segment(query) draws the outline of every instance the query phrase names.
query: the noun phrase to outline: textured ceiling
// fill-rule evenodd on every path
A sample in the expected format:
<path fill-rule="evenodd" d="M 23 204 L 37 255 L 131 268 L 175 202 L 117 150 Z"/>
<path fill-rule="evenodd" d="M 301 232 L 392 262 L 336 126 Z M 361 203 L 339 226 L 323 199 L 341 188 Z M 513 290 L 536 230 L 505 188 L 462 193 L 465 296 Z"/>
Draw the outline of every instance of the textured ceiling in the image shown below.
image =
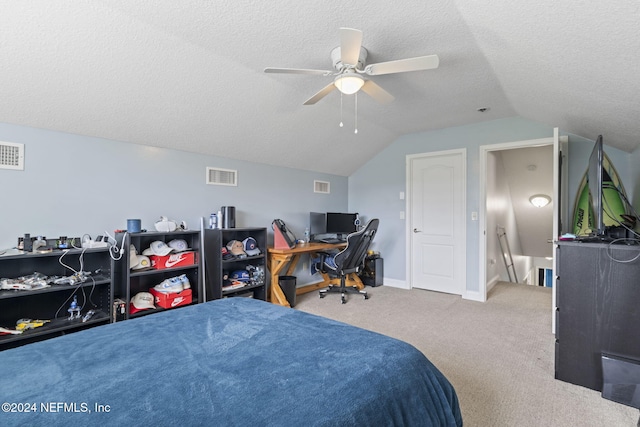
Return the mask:
<path fill-rule="evenodd" d="M 400 135 L 516 115 L 592 139 L 603 133 L 606 144 L 631 152 L 640 142 L 640 78 L 640 6 L 636 0 L 609 2 L 543 0 L 534 2 L 448 0 L 391 2 L 387 0 L 302 2 L 291 0 L 270 1 L 173 0 L 43 1 L 0 1 L 0 121 L 97 137 L 345 175 L 349 175 Z M 354 131 L 354 96 L 343 96 L 342 129 L 338 125 L 341 119 L 340 97 L 336 90 L 313 106 L 302 106 L 303 102 L 331 81 L 330 77 L 262 73 L 265 67 L 330 69 L 330 51 L 339 44 L 339 27 L 362 29 L 370 63 L 433 54 L 440 55 L 439 69 L 371 78 L 396 98 L 392 104 L 380 105 L 364 94 L 357 97 L 357 135 Z M 475 111 L 482 106 L 491 108 L 483 115 Z"/>

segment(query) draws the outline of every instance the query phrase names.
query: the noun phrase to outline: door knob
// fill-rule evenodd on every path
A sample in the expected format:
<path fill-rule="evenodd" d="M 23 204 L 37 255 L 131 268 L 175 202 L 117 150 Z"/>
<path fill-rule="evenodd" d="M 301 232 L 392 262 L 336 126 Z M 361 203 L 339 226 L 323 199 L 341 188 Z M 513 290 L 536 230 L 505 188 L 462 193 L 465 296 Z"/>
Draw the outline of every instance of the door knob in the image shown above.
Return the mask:
<path fill-rule="evenodd" d="M 414 228 L 413 231 L 414 233 L 418 233 L 421 231 L 416 228 Z"/>

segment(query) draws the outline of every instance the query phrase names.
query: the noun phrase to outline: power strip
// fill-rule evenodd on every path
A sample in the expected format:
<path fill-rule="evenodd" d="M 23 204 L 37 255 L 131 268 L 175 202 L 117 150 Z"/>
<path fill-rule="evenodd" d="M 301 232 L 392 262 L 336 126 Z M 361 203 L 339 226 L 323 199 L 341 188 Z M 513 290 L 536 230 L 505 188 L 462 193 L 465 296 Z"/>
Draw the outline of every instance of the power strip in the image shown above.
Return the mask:
<path fill-rule="evenodd" d="M 108 247 L 108 237 L 104 236 L 97 236 L 96 240 L 93 240 L 89 238 L 82 241 L 82 248 L 104 248 Z"/>

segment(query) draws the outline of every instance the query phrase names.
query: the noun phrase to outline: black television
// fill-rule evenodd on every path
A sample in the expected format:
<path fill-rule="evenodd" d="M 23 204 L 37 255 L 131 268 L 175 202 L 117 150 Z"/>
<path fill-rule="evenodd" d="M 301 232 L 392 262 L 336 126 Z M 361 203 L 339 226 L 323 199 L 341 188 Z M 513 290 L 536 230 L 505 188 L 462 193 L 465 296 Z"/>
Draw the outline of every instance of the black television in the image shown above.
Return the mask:
<path fill-rule="evenodd" d="M 587 178 L 590 197 L 590 204 L 593 215 L 589 215 L 589 226 L 592 230 L 591 235 L 596 237 L 605 236 L 606 232 L 604 224 L 603 189 L 603 164 L 604 156 L 602 135 L 598 135 L 597 139 L 589 159 Z"/>

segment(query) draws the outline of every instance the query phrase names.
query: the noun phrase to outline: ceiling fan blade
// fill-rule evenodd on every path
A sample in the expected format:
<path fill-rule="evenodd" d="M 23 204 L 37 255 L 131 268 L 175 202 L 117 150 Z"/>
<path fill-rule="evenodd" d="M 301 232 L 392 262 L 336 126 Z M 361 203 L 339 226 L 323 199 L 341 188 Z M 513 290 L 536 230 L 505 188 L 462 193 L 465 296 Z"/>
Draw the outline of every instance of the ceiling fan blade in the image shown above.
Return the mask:
<path fill-rule="evenodd" d="M 303 105 L 312 105 L 314 104 L 323 98 L 336 88 L 333 82 L 326 86 L 306 101 L 305 101 Z"/>
<path fill-rule="evenodd" d="M 348 65 L 357 66 L 362 44 L 363 33 L 359 30 L 348 28 L 340 28 L 340 33 L 341 47 L 340 51 L 341 55 L 341 60 L 343 64 Z"/>
<path fill-rule="evenodd" d="M 333 73 L 332 71 L 324 70 L 306 69 L 284 68 L 278 68 L 268 67 L 264 69 L 264 73 L 273 73 L 296 74 L 319 75 L 329 75 Z"/>
<path fill-rule="evenodd" d="M 394 97 L 381 87 L 372 81 L 368 79 L 362 87 L 361 90 L 373 98 L 373 99 L 382 104 L 386 104 L 392 102 L 394 99 Z"/>
<path fill-rule="evenodd" d="M 427 55 L 429 56 L 424 56 L 399 60 L 385 62 L 367 65 L 364 70 L 365 73 L 369 75 L 379 75 L 415 71 L 434 69 L 439 66 L 439 59 L 437 55 Z"/>

